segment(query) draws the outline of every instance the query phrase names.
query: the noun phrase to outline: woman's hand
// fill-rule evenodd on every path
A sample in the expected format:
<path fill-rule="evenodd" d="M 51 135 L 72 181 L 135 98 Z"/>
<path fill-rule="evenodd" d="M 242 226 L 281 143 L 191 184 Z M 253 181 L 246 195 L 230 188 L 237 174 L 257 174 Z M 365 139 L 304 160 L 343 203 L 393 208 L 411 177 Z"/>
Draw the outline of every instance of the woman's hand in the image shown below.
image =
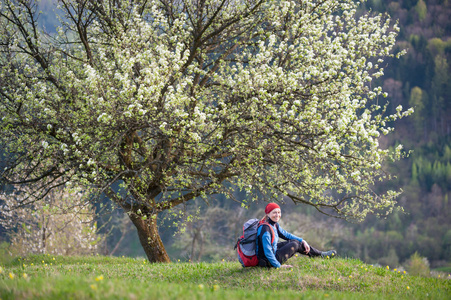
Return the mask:
<path fill-rule="evenodd" d="M 291 265 L 281 265 L 281 268 L 293 268 L 293 266 Z"/>
<path fill-rule="evenodd" d="M 308 254 L 310 250 L 310 246 L 308 244 L 305 240 L 302 241 L 305 251 L 305 253 Z"/>

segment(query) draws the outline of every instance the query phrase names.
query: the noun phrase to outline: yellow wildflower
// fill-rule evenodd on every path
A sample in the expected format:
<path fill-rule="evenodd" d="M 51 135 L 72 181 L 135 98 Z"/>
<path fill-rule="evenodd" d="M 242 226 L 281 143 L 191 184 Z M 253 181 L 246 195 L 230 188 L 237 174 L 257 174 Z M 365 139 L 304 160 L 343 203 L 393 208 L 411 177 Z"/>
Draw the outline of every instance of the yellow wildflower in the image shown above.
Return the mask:
<path fill-rule="evenodd" d="M 90 285 L 91 289 L 96 290 L 97 290 L 97 286 L 94 284 L 92 284 Z"/>
<path fill-rule="evenodd" d="M 97 277 L 94 279 L 97 281 L 102 281 L 104 279 L 103 275 L 101 275 Z"/>
<path fill-rule="evenodd" d="M 406 274 L 406 271 L 403 271 L 404 274 Z"/>
<path fill-rule="evenodd" d="M 389 266 L 387 264 L 386 269 L 389 270 Z"/>
<path fill-rule="evenodd" d="M 407 289 L 410 289 L 409 285 L 408 287 L 407 285 Z"/>
<path fill-rule="evenodd" d="M 396 272 L 397 270 L 395 267 L 394 271 Z"/>
<path fill-rule="evenodd" d="M 14 279 L 15 275 L 13 273 L 9 273 L 9 275 L 10 279 Z"/>
<path fill-rule="evenodd" d="M 214 285 L 213 288 L 214 292 L 215 291 L 219 290 L 219 285 Z"/>
<path fill-rule="evenodd" d="M 203 288 L 204 290 L 204 285 L 203 284 L 199 284 L 198 287 L 198 288 L 202 290 Z"/>
<path fill-rule="evenodd" d="M 25 273 L 22 274 L 24 275 L 22 275 L 24 279 L 27 279 L 28 277 L 29 276 Z"/>
<path fill-rule="evenodd" d="M 349 275 L 349 278 L 352 278 L 352 275 Z"/>

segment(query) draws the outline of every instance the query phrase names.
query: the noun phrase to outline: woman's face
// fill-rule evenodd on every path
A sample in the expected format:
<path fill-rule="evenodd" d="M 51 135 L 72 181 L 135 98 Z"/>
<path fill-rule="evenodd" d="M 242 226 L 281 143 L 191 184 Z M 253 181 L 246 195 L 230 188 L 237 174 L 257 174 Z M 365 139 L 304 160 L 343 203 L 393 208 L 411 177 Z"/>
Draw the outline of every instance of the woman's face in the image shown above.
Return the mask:
<path fill-rule="evenodd" d="M 268 214 L 266 215 L 274 222 L 278 222 L 280 220 L 281 216 L 281 210 L 280 208 L 276 208 L 273 210 Z"/>

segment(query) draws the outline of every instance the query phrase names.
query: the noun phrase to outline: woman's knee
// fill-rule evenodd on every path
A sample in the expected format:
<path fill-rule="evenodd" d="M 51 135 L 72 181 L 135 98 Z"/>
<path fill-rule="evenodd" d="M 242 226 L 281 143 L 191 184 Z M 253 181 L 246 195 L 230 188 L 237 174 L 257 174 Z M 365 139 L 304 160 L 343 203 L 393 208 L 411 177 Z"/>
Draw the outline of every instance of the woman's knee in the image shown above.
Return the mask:
<path fill-rule="evenodd" d="M 302 253 L 304 250 L 303 242 L 302 244 L 300 241 L 296 240 L 291 240 L 292 244 L 295 248 L 295 252 L 297 252 Z"/>
<path fill-rule="evenodd" d="M 300 248 L 302 245 L 302 243 L 297 240 L 290 240 L 290 244 L 291 242 L 294 246 L 295 244 L 296 249 L 300 249 Z"/>
<path fill-rule="evenodd" d="M 290 256 L 297 252 L 300 252 L 302 248 L 302 243 L 301 243 L 297 240 L 289 240 L 285 247 L 286 247 L 285 250 L 286 248 L 285 252 L 287 252 L 288 247 L 289 248 Z"/>

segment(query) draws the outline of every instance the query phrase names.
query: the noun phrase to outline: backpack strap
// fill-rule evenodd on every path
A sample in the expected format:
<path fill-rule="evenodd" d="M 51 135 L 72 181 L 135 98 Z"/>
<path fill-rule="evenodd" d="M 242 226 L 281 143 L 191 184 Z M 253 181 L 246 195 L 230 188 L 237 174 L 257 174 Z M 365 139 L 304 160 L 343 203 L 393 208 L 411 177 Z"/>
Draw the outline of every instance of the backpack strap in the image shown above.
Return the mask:
<path fill-rule="evenodd" d="M 271 235 L 271 244 L 273 244 L 275 237 L 275 235 L 273 227 L 267 222 L 263 219 L 260 222 L 258 227 L 259 227 L 263 225 L 267 225 L 270 229 Z"/>

